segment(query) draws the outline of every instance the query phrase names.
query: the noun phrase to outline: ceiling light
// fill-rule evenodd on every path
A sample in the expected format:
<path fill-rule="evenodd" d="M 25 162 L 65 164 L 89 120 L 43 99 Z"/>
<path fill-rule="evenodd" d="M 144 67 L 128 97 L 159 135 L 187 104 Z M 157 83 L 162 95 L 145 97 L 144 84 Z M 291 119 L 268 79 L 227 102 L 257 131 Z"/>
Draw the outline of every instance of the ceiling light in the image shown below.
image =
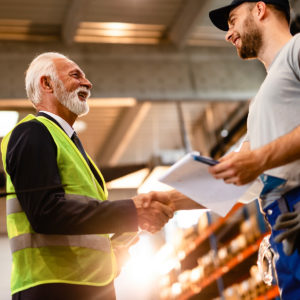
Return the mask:
<path fill-rule="evenodd" d="M 227 129 L 223 129 L 220 133 L 221 137 L 225 138 L 229 135 L 229 131 Z"/>
<path fill-rule="evenodd" d="M 137 101 L 135 98 L 125 97 L 123 98 L 89 98 L 88 103 L 91 108 L 96 107 L 131 107 L 136 105 Z M 10 109 L 25 108 L 29 108 L 33 109 L 33 106 L 30 100 L 26 99 L 0 99 L 0 108 L 3 109 Z"/>
<path fill-rule="evenodd" d="M 144 24 L 134 23 L 114 22 L 80 22 L 79 28 L 82 29 L 95 29 L 116 30 L 139 30 L 146 31 L 144 30 L 157 31 L 163 31 L 167 28 L 166 27 L 165 25 L 157 24 Z"/>
<path fill-rule="evenodd" d="M 109 29 L 112 30 L 121 30 L 130 29 L 132 25 L 133 24 L 128 23 L 114 22 L 110 22 L 104 23 L 105 22 L 99 24 L 102 24 L 103 28 Z"/>
<path fill-rule="evenodd" d="M 90 98 L 88 102 L 89 106 L 92 107 L 131 107 L 136 105 L 137 101 L 135 98 Z"/>

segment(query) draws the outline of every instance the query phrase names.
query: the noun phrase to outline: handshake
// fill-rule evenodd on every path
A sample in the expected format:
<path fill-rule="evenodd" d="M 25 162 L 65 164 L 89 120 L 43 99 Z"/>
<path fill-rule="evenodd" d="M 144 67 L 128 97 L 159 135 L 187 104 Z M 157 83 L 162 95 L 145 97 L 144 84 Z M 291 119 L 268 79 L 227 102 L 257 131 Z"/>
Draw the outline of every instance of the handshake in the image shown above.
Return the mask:
<path fill-rule="evenodd" d="M 151 192 L 146 194 L 140 194 L 132 198 L 136 207 L 137 211 L 138 221 L 138 225 L 142 230 L 146 230 L 152 233 L 159 231 L 173 216 L 176 209 L 175 204 L 171 200 L 171 193 L 167 192 Z"/>

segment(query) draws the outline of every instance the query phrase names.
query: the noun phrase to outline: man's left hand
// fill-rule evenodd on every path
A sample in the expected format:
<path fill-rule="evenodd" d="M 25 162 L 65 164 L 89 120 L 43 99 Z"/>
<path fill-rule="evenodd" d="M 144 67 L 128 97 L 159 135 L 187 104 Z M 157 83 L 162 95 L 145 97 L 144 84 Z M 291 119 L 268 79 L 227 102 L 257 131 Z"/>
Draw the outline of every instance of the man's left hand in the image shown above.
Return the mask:
<path fill-rule="evenodd" d="M 248 183 L 256 179 L 264 171 L 263 166 L 263 160 L 256 151 L 243 151 L 241 152 L 232 152 L 225 156 L 220 159 L 218 164 L 214 166 L 209 168 L 209 172 L 217 179 L 223 179 L 227 183 L 238 185 L 243 185 Z"/>

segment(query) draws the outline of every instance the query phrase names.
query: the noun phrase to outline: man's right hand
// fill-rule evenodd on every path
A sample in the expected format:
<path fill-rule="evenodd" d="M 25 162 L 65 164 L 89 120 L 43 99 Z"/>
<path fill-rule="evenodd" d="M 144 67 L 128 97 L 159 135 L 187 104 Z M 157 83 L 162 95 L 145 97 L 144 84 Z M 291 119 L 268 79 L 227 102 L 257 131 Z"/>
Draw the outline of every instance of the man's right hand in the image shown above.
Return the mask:
<path fill-rule="evenodd" d="M 167 193 L 154 192 L 150 192 L 150 193 L 138 195 L 132 198 L 135 204 L 137 210 L 138 220 L 138 224 L 141 229 L 146 230 L 152 233 L 159 231 L 169 220 L 169 219 L 173 217 L 174 213 L 174 208 L 172 205 Z"/>

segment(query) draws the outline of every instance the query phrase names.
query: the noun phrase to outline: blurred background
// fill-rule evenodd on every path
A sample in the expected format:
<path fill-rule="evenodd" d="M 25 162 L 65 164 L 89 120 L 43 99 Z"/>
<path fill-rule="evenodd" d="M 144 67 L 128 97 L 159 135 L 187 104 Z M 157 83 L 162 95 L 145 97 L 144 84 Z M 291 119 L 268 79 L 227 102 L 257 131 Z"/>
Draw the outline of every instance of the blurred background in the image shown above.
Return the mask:
<path fill-rule="evenodd" d="M 24 86 L 24 73 L 34 56 L 46 51 L 57 51 L 66 55 L 79 64 L 93 84 L 92 96 L 90 100 L 90 113 L 76 121 L 75 128 L 87 151 L 102 171 L 109 188 L 109 200 L 129 198 L 139 192 L 168 189 L 168 187 L 157 183 L 157 178 L 186 153 L 193 150 L 205 155 L 217 158 L 239 145 L 246 131 L 246 121 L 249 103 L 266 75 L 262 65 L 256 61 L 242 61 L 237 57 L 235 49 L 224 41 L 225 33 L 214 28 L 208 18 L 209 10 L 228 4 L 228 0 L 53 0 L 46 1 L 31 0 L 0 0 L 0 63 L 2 73 L 0 83 L 0 140 L 24 116 L 35 111 L 26 97 Z M 265 286 L 256 266 L 258 244 L 268 231 L 259 212 L 257 202 L 245 206 L 237 205 L 225 219 L 207 211 L 179 212 L 162 231 L 154 235 L 141 233 L 139 242 L 130 249 L 131 257 L 116 282 L 117 299 L 145 300 L 156 299 L 274 299 L 279 294 L 276 286 Z M 0 299 L 9 300 L 10 256 L 5 223 L 5 198 L 0 200 Z M 291 1 L 292 9 L 291 31 L 296 34 L 300 27 L 300 1 Z M 0 168 L 0 191 L 4 191 L 5 179 L 1 163 Z"/>

